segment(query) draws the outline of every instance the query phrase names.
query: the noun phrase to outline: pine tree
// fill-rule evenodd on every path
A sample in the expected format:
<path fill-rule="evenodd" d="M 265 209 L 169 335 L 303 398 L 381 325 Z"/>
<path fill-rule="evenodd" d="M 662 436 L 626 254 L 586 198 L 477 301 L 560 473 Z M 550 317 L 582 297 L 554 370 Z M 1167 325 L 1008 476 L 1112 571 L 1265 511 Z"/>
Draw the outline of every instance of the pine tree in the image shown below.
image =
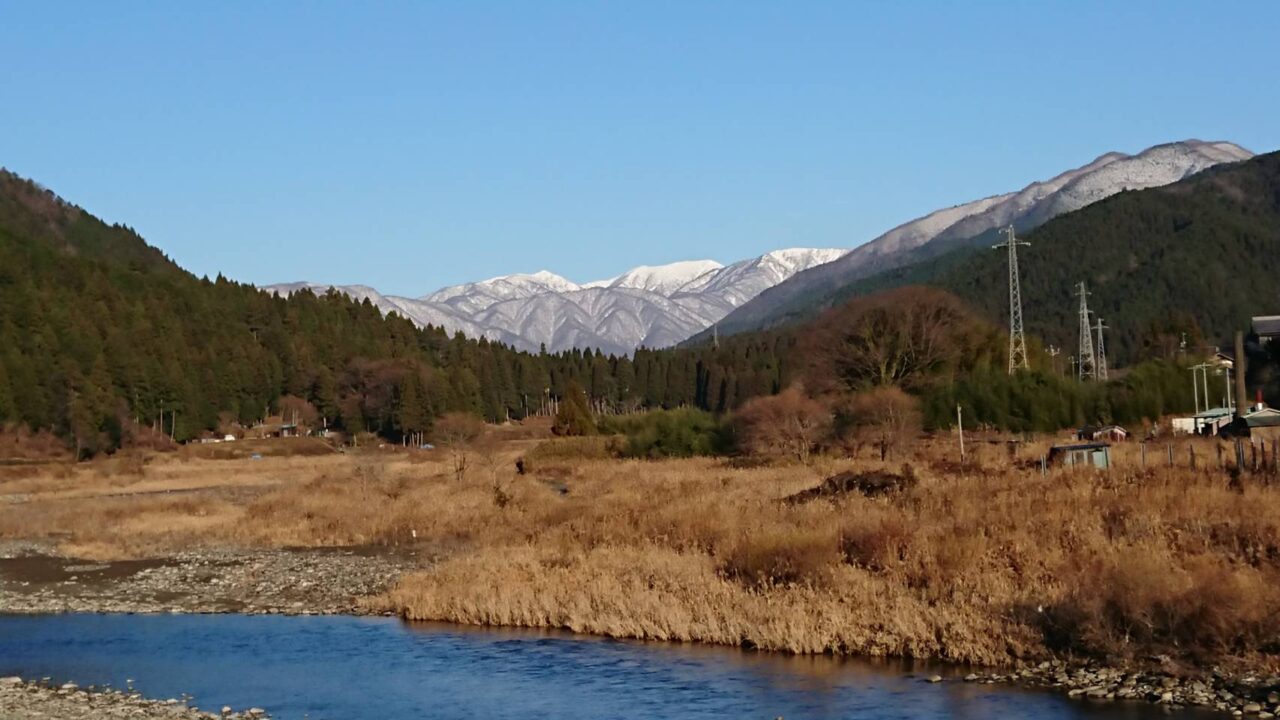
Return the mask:
<path fill-rule="evenodd" d="M 590 411 L 586 395 L 581 386 L 575 381 L 569 381 L 553 426 L 553 432 L 557 435 L 570 436 L 591 435 L 597 432 L 593 417 Z"/>

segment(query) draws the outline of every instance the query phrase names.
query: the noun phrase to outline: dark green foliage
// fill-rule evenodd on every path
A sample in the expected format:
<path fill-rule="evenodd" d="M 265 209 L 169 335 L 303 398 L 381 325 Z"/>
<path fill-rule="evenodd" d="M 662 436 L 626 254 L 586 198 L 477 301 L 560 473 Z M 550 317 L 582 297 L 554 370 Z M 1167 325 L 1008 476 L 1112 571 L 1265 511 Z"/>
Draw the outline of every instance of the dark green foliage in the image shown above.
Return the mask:
<path fill-rule="evenodd" d="M 602 418 L 600 425 L 602 432 L 625 435 L 626 441 L 621 454 L 628 457 L 652 458 L 665 457 L 685 457 L 724 454 L 731 451 L 733 446 L 732 428 L 722 419 L 705 411 L 688 408 L 671 410 L 654 410 L 646 413 Z"/>
<path fill-rule="evenodd" d="M 607 420 L 610 430 L 631 436 L 627 452 L 638 456 L 703 454 L 725 450 L 731 438 L 718 418 L 756 396 L 773 394 L 791 385 L 804 370 L 803 328 L 744 334 L 710 345 L 673 350 L 639 349 L 633 358 L 605 356 L 595 351 L 532 354 L 427 328 L 339 294 L 299 292 L 287 300 L 223 278 L 199 279 L 182 270 L 125 226 L 110 226 L 27 181 L 0 170 L 0 420 L 55 431 L 82 455 L 111 450 L 132 434 L 134 422 L 186 441 L 231 420 L 247 424 L 262 420 L 288 394 L 312 404 L 330 427 L 379 434 L 396 442 L 410 433 L 430 432 L 433 420 L 449 412 L 472 413 L 492 422 L 521 418 L 559 398 L 566 430 L 589 431 L 593 406 L 617 412 L 651 407 L 672 412 Z M 1129 421 L 1191 406 L 1186 371 L 1136 369 L 1102 391 L 1038 373 L 1011 379 L 986 355 L 971 352 L 963 371 L 929 381 L 919 390 L 929 424 L 946 427 L 958 401 L 976 421 L 1011 429 L 1054 429 L 1085 420 Z M 1163 313 L 1147 312 L 1143 333 L 1158 340 L 1130 345 L 1133 353 L 1159 354 L 1194 316 L 1177 316 L 1169 307 L 1197 308 L 1158 294 Z M 1225 198 L 1178 200 L 1193 208 L 1226 206 L 1236 194 L 1253 199 L 1258 189 L 1241 179 L 1217 186 Z M 1278 255 L 1253 242 L 1264 230 L 1247 223 L 1234 228 L 1265 270 Z M 1106 300 L 1124 284 L 1099 282 L 1095 302 L 1106 316 Z M 1275 221 L 1280 192 L 1251 218 L 1262 224 Z M 1038 286 L 1028 265 L 1025 289 L 1040 298 Z M 1148 303 L 1146 282 L 1126 296 Z M 1125 347 L 1117 318 L 1112 346 Z M 1145 195 L 1131 192 L 1105 206 Z M 988 281 L 991 293 L 1002 294 L 1000 282 Z M 957 265 L 945 277 L 963 274 Z"/>
<path fill-rule="evenodd" d="M 1280 273 L 1280 153 L 1269 153 L 1241 163 L 1218 166 L 1167 187 L 1125 192 L 1050 221 L 1024 237 L 1032 245 L 1019 251 L 1026 331 L 1053 345 L 1072 349 L 1077 342 L 1075 283 L 1086 281 L 1091 309 L 1109 322 L 1108 350 L 1115 363 L 1134 363 L 1146 357 L 1172 357 L 1184 332 L 1194 344 L 1202 332 L 1211 343 L 1224 343 L 1235 329 L 1247 329 L 1250 315 L 1280 313 L 1280 303 L 1274 289 Z M 855 282 L 829 294 L 806 298 L 792 312 L 793 319 L 802 319 L 857 295 L 905 285 L 934 285 L 956 293 L 992 321 L 1007 324 L 1007 272 L 1003 257 L 984 246 L 969 247 Z"/>
<path fill-rule="evenodd" d="M 930 429 L 954 427 L 957 403 L 963 407 L 966 425 L 985 426 L 1018 432 L 1051 431 L 1088 423 L 1118 423 L 1136 431 L 1146 421 L 1152 422 L 1170 413 L 1191 411 L 1194 407 L 1189 370 L 1172 361 L 1156 360 L 1142 363 L 1108 383 L 1081 383 L 1067 377 L 1041 372 L 1021 372 L 1011 376 L 1002 369 L 979 369 L 950 383 L 935 385 L 921 393 L 925 424 Z"/>
<path fill-rule="evenodd" d="M 575 379 L 568 383 L 555 418 L 553 433 L 562 436 L 582 436 L 596 434 L 597 430 L 590 410 L 585 392 Z"/>

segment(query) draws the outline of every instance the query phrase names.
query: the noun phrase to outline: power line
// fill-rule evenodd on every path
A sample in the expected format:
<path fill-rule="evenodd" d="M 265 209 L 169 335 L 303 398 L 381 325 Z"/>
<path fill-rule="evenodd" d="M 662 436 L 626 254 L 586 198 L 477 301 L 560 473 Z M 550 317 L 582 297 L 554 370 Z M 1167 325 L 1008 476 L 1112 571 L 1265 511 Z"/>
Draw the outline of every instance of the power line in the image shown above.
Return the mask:
<path fill-rule="evenodd" d="M 1016 239 L 1014 229 L 1011 224 L 1002 231 L 1006 237 L 1005 241 L 993 246 L 993 249 L 1007 248 L 1008 256 L 1009 315 L 1010 319 L 1009 355 L 1008 373 L 1012 374 L 1019 369 L 1029 369 L 1029 364 L 1023 327 L 1022 306 L 1020 296 L 1020 280 L 1016 249 L 1018 245 L 1030 246 L 1027 242 Z"/>

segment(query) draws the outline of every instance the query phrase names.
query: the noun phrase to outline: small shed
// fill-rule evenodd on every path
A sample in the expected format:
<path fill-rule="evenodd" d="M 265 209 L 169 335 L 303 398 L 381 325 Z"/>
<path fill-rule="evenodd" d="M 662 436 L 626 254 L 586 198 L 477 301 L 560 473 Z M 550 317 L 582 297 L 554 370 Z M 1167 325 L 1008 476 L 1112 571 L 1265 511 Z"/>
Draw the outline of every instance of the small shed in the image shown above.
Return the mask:
<path fill-rule="evenodd" d="M 1217 434 L 1219 430 L 1231 422 L 1234 412 L 1228 408 L 1212 408 L 1191 416 L 1174 418 L 1172 424 L 1174 431 L 1188 434 L 1207 435 L 1211 436 Z"/>
<path fill-rule="evenodd" d="M 1058 465 L 1070 467 L 1083 466 L 1092 466 L 1099 469 L 1108 469 L 1110 465 L 1110 444 L 1103 442 L 1091 442 L 1066 445 L 1056 445 L 1050 448 L 1047 460 L 1050 465 Z"/>
<path fill-rule="evenodd" d="M 1255 410 L 1244 417 L 1250 431 L 1250 437 L 1271 442 L 1280 441 L 1280 411 L 1273 408 L 1266 407 Z"/>
<path fill-rule="evenodd" d="M 1084 441 L 1106 441 L 1115 442 L 1127 440 L 1129 433 L 1125 428 L 1118 425 L 1111 424 L 1100 426 L 1086 425 L 1080 428 L 1077 434 L 1077 439 Z"/>

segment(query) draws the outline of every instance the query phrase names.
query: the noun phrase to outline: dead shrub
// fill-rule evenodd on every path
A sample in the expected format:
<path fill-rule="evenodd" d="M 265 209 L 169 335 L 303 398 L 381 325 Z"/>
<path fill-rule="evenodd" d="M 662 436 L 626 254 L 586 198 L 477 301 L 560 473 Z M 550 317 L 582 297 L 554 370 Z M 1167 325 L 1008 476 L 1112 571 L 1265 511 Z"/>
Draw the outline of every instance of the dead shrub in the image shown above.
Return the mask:
<path fill-rule="evenodd" d="M 914 542 L 915 528 L 903 517 L 897 513 L 880 511 L 870 513 L 846 522 L 840 532 L 840 550 L 845 561 L 856 566 L 875 572 L 882 572 L 905 561 Z"/>
<path fill-rule="evenodd" d="M 818 446 L 828 438 L 832 421 L 831 413 L 823 404 L 806 396 L 795 386 L 776 395 L 752 398 L 735 415 L 740 446 L 751 454 L 764 457 L 784 457 L 806 464 Z"/>
<path fill-rule="evenodd" d="M 832 566 L 840 561 L 838 535 L 826 528 L 769 528 L 740 537 L 731 547 L 720 564 L 720 570 L 727 577 L 754 589 L 790 585 L 823 586 Z"/>
<path fill-rule="evenodd" d="M 1046 611 L 1043 621 L 1047 641 L 1053 646 L 1101 657 L 1130 657 L 1137 651 L 1169 650 L 1203 659 L 1265 647 L 1276 647 L 1280 640 L 1280 594 L 1273 583 L 1251 568 L 1232 567 L 1210 557 L 1196 557 L 1182 564 L 1156 546 L 1135 546 L 1083 567 L 1066 583 L 1070 589 L 1061 601 Z"/>

